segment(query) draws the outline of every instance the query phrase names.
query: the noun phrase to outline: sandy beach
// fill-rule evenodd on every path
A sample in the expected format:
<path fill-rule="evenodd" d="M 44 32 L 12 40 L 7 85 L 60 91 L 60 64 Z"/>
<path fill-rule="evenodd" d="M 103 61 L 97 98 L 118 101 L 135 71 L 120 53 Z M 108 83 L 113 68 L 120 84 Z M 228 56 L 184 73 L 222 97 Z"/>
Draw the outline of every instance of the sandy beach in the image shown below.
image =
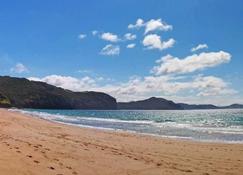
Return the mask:
<path fill-rule="evenodd" d="M 157 137 L 147 136 L 122 132 L 107 131 L 75 127 L 51 122 L 35 118 L 14 112 L 10 112 L 0 108 L 0 175 L 7 175 L 78 175 L 121 175 L 126 174 L 131 175 L 135 174 L 148 175 L 161 175 L 194 174 L 207 175 L 216 174 L 220 175 L 225 174 L 240 175 L 243 171 L 243 144 L 202 143 L 200 142 L 186 141 L 171 139 L 164 139 Z"/>

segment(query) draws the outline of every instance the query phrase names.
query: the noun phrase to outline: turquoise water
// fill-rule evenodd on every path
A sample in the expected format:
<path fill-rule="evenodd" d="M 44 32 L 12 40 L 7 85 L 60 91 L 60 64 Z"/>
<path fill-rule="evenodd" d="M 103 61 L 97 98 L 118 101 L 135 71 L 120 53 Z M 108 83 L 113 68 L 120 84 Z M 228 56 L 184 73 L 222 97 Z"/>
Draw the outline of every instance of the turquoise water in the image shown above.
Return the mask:
<path fill-rule="evenodd" d="M 243 110 L 241 109 L 204 110 L 174 110 L 172 111 L 156 110 L 145 111 L 141 110 L 89 110 L 37 110 L 27 109 L 25 110 L 21 110 L 20 112 L 45 119 L 83 127 L 93 127 L 97 128 L 121 130 L 130 131 L 147 134 L 151 134 L 160 136 L 181 138 L 205 141 L 243 142 Z"/>

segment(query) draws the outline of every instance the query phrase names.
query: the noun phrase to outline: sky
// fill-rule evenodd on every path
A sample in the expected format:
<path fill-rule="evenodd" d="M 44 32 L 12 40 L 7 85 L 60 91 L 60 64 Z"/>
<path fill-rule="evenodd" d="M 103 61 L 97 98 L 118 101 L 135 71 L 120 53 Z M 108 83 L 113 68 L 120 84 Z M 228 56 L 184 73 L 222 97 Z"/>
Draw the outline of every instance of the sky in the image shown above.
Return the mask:
<path fill-rule="evenodd" d="M 134 0 L 106 0 L 102 1 L 96 0 L 83 1 L 75 0 L 31 0 L 19 1 L 18 0 L 1 1 L 0 12 L 0 75 L 4 75 L 27 78 L 33 81 L 41 81 L 75 91 L 101 91 L 116 97 L 118 101 L 140 100 L 153 96 L 160 97 L 180 102 L 203 104 L 211 103 L 218 105 L 226 105 L 234 103 L 243 103 L 243 14 L 243 1 L 239 0 L 230 1 L 222 0 L 189 0 L 185 1 L 175 0 L 152 0 L 148 1 Z"/>

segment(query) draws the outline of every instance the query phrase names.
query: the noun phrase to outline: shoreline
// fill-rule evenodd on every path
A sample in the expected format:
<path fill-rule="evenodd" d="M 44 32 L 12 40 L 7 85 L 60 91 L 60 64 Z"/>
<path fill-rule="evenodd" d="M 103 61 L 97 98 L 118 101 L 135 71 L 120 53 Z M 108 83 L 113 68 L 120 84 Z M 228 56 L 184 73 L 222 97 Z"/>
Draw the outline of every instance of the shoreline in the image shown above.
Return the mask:
<path fill-rule="evenodd" d="M 227 143 L 211 143 L 198 141 L 164 138 L 120 131 L 110 131 L 98 129 L 79 127 L 75 127 L 65 124 L 61 124 L 53 121 L 41 119 L 37 117 L 32 118 L 26 115 L 15 112 L 8 111 L 4 109 L 0 109 L 0 149 L 1 153 L 0 162 L 0 174 L 9 175 L 20 174 L 18 175 L 47 174 L 64 175 L 85 174 L 89 175 L 102 174 L 110 175 L 115 174 L 149 174 L 153 175 L 162 174 L 199 174 L 203 175 L 216 174 L 235 174 L 240 175 L 243 171 L 243 144 Z"/>
<path fill-rule="evenodd" d="M 46 121 L 52 122 L 54 123 L 61 124 L 69 126 L 87 129 L 93 129 L 100 130 L 106 132 L 116 132 L 139 135 L 144 136 L 155 137 L 163 139 L 168 139 L 186 141 L 192 142 L 207 143 L 232 144 L 242 144 L 243 146 L 243 140 L 241 141 L 234 141 L 220 140 L 216 140 L 196 139 L 192 137 L 171 136 L 166 135 L 162 135 L 149 133 L 139 132 L 131 130 L 116 129 L 114 128 L 96 127 L 87 125 L 77 124 L 67 123 L 44 118 L 39 116 L 38 114 L 34 114 L 30 112 L 30 113 L 21 109 L 17 109 L 11 110 L 13 109 L 7 109 L 8 111 L 13 112 L 14 112 L 32 117 Z M 50 114 L 46 113 L 49 115 L 52 115 Z M 120 120 L 123 122 L 125 121 Z"/>

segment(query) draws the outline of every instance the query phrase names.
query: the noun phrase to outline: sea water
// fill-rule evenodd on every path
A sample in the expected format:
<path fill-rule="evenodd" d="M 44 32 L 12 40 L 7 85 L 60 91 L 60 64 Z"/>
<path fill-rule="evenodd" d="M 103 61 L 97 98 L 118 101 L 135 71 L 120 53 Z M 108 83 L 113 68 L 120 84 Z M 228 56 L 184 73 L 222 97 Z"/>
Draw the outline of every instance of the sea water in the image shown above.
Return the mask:
<path fill-rule="evenodd" d="M 243 143 L 243 109 L 231 109 L 209 110 L 48 110 L 24 109 L 19 111 L 28 115 L 37 117 L 57 122 L 74 125 L 81 127 L 92 127 L 96 128 L 129 131 L 146 134 L 150 134 L 159 136 L 177 138 L 190 139 L 202 141 L 225 142 Z"/>

